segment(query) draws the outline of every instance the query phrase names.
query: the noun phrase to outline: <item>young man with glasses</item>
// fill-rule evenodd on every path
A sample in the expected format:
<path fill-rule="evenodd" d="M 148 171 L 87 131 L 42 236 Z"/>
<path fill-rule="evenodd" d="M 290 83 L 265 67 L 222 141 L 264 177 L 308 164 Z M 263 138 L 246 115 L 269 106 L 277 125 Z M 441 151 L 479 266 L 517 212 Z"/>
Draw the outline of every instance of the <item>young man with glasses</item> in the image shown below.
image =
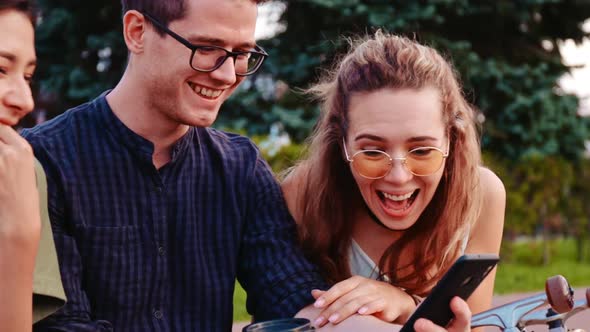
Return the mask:
<path fill-rule="evenodd" d="M 211 129 L 221 105 L 244 79 L 258 70 L 267 54 L 255 44 L 254 34 L 258 0 L 184 0 L 170 1 L 148 0 L 123 0 L 123 34 L 129 53 L 128 66 L 116 87 L 44 124 L 24 132 L 47 172 L 50 212 L 65 290 L 69 300 L 64 308 L 39 324 L 39 331 L 229 331 L 232 324 L 232 297 L 236 276 L 248 292 L 248 309 L 258 320 L 291 316 L 313 301 L 309 291 L 315 287 L 326 287 L 313 265 L 306 261 L 294 245 L 294 229 L 277 184 L 254 145 L 247 138 Z"/>
<path fill-rule="evenodd" d="M 252 142 L 244 137 L 211 129 L 221 105 L 244 79 L 258 70 L 267 55 L 255 42 L 254 35 L 258 0 L 123 0 L 123 34 L 129 53 L 129 61 L 123 76 L 116 87 L 46 123 L 24 132 L 47 172 L 50 212 L 65 290 L 69 301 L 64 308 L 39 324 L 38 331 L 229 331 L 232 324 L 232 297 L 236 277 L 248 293 L 247 310 L 258 320 L 292 316 L 313 301 L 310 290 L 328 288 L 314 265 L 305 260 L 295 244 L 295 228 L 271 171 Z M 305 312 L 312 320 L 315 310 L 308 307 Z"/>

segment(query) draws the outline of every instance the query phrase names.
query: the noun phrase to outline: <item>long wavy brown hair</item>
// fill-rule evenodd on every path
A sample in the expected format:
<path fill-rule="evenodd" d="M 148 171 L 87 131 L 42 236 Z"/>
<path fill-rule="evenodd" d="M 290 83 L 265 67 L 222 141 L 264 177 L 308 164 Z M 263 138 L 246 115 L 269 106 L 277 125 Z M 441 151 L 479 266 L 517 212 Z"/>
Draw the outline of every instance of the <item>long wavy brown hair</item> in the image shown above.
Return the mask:
<path fill-rule="evenodd" d="M 321 115 L 310 141 L 307 157 L 292 170 L 299 176 L 298 212 L 300 240 L 307 255 L 321 267 L 327 280 L 334 283 L 351 276 L 348 258 L 352 235 L 353 215 L 350 211 L 362 198 L 342 149 L 342 139 L 348 131 L 348 109 L 351 96 L 381 89 L 420 89 L 432 86 L 439 91 L 442 98 L 443 117 L 450 141 L 449 156 L 446 161 L 443 175 L 433 198 L 415 224 L 387 248 L 379 263 L 380 270 L 393 284 L 414 294 L 425 295 L 461 253 L 463 240 L 479 215 L 482 198 L 479 182 L 480 149 L 474 109 L 465 99 L 453 67 L 435 50 L 407 38 L 378 31 L 373 35 L 349 41 L 350 51 L 308 91 L 321 102 Z M 412 254 L 409 265 L 400 261 L 400 254 Z"/>

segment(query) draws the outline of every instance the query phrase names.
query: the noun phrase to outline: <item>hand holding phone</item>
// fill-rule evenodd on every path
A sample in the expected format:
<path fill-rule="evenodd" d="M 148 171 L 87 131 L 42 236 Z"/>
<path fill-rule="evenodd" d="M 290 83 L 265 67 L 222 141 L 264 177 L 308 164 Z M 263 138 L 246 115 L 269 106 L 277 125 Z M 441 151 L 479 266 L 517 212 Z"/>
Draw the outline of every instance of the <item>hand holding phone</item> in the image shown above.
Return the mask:
<path fill-rule="evenodd" d="M 466 301 L 470 296 L 495 266 L 499 260 L 498 254 L 468 254 L 460 257 L 436 285 L 428 296 L 418 307 L 399 332 L 414 332 L 413 326 L 417 319 L 424 318 L 431 320 L 435 324 L 443 327 L 447 326 L 454 316 L 450 308 L 450 302 L 455 295 Z"/>

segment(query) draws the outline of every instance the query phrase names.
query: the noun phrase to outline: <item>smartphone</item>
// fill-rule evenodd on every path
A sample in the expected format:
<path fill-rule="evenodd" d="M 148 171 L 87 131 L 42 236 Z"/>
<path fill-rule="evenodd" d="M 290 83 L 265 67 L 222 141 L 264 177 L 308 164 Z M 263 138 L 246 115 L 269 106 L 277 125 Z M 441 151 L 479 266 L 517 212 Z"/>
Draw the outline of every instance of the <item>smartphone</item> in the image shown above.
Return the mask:
<path fill-rule="evenodd" d="M 431 292 L 418 307 L 399 332 L 414 332 L 413 326 L 417 319 L 421 318 L 425 318 L 442 327 L 446 327 L 454 316 L 450 308 L 450 302 L 454 296 L 458 296 L 464 300 L 467 300 L 498 262 L 500 258 L 495 254 L 467 254 L 460 257 L 456 261 L 438 283 L 434 287 Z"/>

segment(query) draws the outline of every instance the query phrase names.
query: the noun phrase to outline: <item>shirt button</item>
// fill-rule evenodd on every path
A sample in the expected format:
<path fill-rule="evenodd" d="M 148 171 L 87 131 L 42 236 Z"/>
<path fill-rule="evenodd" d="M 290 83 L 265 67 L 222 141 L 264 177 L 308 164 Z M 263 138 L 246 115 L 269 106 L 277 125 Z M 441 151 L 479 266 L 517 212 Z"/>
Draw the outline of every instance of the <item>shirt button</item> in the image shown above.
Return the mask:
<path fill-rule="evenodd" d="M 163 246 L 159 246 L 158 248 L 158 252 L 160 256 L 164 256 L 166 252 L 165 248 Z"/>
<path fill-rule="evenodd" d="M 154 310 L 153 314 L 156 319 L 162 319 L 163 315 L 162 311 L 158 310 Z"/>

